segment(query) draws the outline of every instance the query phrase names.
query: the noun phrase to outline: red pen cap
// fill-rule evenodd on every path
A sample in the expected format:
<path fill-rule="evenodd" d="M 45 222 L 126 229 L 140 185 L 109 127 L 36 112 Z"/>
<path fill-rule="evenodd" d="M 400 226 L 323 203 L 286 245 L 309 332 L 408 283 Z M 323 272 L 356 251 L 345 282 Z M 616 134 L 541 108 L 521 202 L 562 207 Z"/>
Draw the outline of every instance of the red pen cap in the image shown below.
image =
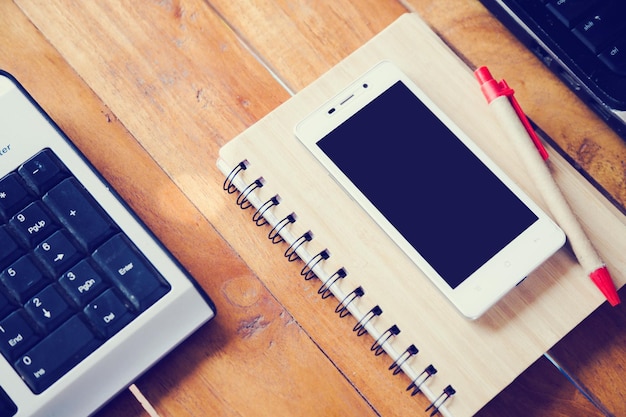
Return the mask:
<path fill-rule="evenodd" d="M 509 87 L 505 80 L 499 82 L 494 79 L 487 67 L 484 66 L 479 68 L 474 72 L 475 76 L 480 84 L 482 92 L 489 104 L 495 99 L 502 96 L 507 96 L 512 106 L 536 147 L 541 156 L 544 160 L 548 159 L 549 155 L 541 142 L 521 107 L 514 96 L 514 90 Z"/>
<path fill-rule="evenodd" d="M 474 73 L 480 85 L 482 91 L 489 104 L 495 99 L 502 96 L 506 96 L 511 97 L 514 92 L 504 81 L 498 82 L 494 79 L 487 67 L 484 66 L 477 69 Z"/>

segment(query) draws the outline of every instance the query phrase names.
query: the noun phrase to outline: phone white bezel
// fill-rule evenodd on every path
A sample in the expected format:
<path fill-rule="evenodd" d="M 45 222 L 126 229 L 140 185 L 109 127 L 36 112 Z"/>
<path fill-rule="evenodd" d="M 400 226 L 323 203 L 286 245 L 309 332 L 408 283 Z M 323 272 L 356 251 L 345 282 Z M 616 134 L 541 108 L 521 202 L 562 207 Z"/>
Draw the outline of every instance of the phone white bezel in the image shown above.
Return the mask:
<path fill-rule="evenodd" d="M 563 245 L 565 241 L 564 233 L 473 141 L 405 74 L 391 62 L 383 61 L 371 69 L 345 89 L 301 121 L 295 128 L 295 136 L 329 172 L 333 178 L 368 214 L 420 269 L 463 315 L 472 319 L 479 317 Z M 538 220 L 459 285 L 453 289 L 347 177 L 318 146 L 317 142 L 398 81 L 402 81 L 485 165 L 537 216 Z"/>

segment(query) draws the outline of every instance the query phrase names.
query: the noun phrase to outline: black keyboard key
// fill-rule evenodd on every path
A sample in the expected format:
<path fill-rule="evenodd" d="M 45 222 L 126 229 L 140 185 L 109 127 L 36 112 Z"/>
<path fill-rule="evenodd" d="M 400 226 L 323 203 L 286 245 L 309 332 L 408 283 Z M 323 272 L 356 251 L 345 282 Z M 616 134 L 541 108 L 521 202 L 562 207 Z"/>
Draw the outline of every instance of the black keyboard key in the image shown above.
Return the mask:
<path fill-rule="evenodd" d="M 60 294 L 54 285 L 49 285 L 28 301 L 24 306 L 25 311 L 29 314 L 32 319 L 39 327 L 42 332 L 48 333 L 58 326 L 72 315 L 73 311 L 65 300 Z"/>
<path fill-rule="evenodd" d="M 116 294 L 112 289 L 108 289 L 92 302 L 88 304 L 84 310 L 85 314 L 91 323 L 102 338 L 108 339 L 129 323 L 134 317 L 124 302 Z"/>
<path fill-rule="evenodd" d="M 7 360 L 12 362 L 24 353 L 38 341 L 39 337 L 24 316 L 20 309 L 10 315 L 5 319 L 0 322 L 0 351 Z"/>
<path fill-rule="evenodd" d="M 29 201 L 33 201 L 31 195 L 18 179 L 18 175 L 15 173 L 11 173 L 0 180 L 0 217 L 6 219 L 7 219 L 20 209 L 24 207 Z"/>
<path fill-rule="evenodd" d="M 111 220 L 104 212 L 98 204 L 74 178 L 68 178 L 50 190 L 42 199 L 59 220 L 77 240 L 85 251 L 91 251 L 99 244 L 115 232 L 115 228 Z"/>
<path fill-rule="evenodd" d="M 87 259 L 81 261 L 69 270 L 59 279 L 59 283 L 77 307 L 83 307 L 97 295 L 107 288 L 107 285 L 101 276 L 95 270 Z"/>
<path fill-rule="evenodd" d="M 10 221 L 9 224 L 15 232 L 22 240 L 29 247 L 33 246 L 48 236 L 58 228 L 40 201 L 36 201 L 17 213 Z"/>
<path fill-rule="evenodd" d="M 8 290 L 10 295 L 17 301 L 22 304 L 35 294 L 39 290 L 43 288 L 48 282 L 46 278 L 33 261 L 30 255 L 26 255 L 20 258 L 0 274 L 0 281 Z"/>
<path fill-rule="evenodd" d="M 42 242 L 35 248 L 34 253 L 40 261 L 47 269 L 50 275 L 55 278 L 74 264 L 82 257 L 81 254 L 67 236 L 65 232 L 62 230 L 56 232 Z"/>
<path fill-rule="evenodd" d="M 73 316 L 15 362 L 15 368 L 34 393 L 38 394 L 42 392 L 85 358 L 97 348 L 99 343 L 95 336 L 85 323 L 77 316 Z"/>
<path fill-rule="evenodd" d="M 63 165 L 54 154 L 51 150 L 47 149 L 42 151 L 18 168 L 18 172 L 27 184 L 39 195 L 41 195 L 68 175 Z"/>
<path fill-rule="evenodd" d="M 599 54 L 599 57 L 609 69 L 620 75 L 626 76 L 626 32 L 623 32 L 618 38 L 618 39 L 609 43 L 607 48 L 603 52 Z"/>
<path fill-rule="evenodd" d="M 590 11 L 595 7 L 598 7 L 599 1 L 589 0 L 551 0 L 546 6 L 561 22 L 569 28 L 571 28 L 583 18 Z"/>
<path fill-rule="evenodd" d="M 9 233 L 5 226 L 0 226 L 0 270 L 5 268 L 22 254 L 21 248 Z"/>
<path fill-rule="evenodd" d="M 136 310 L 143 311 L 169 291 L 169 285 L 125 236 L 118 234 L 105 243 L 93 253 L 93 258 L 108 277 L 131 303 Z"/>
<path fill-rule="evenodd" d="M 580 22 L 572 31 L 588 48 L 596 54 L 600 52 L 602 48 L 610 42 L 613 38 L 626 24 L 626 3 L 619 2 L 604 8 L 594 13 Z"/>
<path fill-rule="evenodd" d="M 15 308 L 14 306 L 7 296 L 1 291 L 0 292 L 0 320 L 4 318 Z"/>
<path fill-rule="evenodd" d="M 5 391 L 0 386 L 0 416 L 5 417 L 11 417 L 17 414 L 17 407 L 14 402 L 13 402 Z"/>

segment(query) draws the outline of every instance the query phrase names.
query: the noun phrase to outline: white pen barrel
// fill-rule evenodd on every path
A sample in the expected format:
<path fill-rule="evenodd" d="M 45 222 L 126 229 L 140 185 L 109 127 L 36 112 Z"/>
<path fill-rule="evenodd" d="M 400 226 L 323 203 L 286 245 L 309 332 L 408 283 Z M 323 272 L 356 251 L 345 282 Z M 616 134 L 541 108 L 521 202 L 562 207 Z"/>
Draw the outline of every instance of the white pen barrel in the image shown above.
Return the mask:
<path fill-rule="evenodd" d="M 508 97 L 501 96 L 492 100 L 490 105 L 503 129 L 508 134 L 515 150 L 527 168 L 528 175 L 533 181 L 555 220 L 564 231 L 577 259 L 587 274 L 604 265 L 555 181 L 550 171 L 549 162 L 543 160 L 511 104 Z"/>

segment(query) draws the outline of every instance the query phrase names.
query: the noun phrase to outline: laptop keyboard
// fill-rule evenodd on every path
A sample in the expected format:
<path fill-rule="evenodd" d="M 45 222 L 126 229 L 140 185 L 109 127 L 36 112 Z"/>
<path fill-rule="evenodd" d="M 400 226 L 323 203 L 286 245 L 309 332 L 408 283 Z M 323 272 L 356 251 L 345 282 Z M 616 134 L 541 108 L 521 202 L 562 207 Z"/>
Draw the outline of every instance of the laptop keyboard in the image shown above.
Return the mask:
<path fill-rule="evenodd" d="M 580 42 L 575 46 L 582 45 L 599 58 L 602 63 L 612 71 L 620 75 L 626 75 L 626 2 L 622 1 L 602 0 L 541 0 L 544 4 L 548 11 L 573 34 L 572 42 Z"/>
<path fill-rule="evenodd" d="M 567 85 L 611 125 L 615 130 L 626 138 L 626 121 L 622 112 L 626 110 L 626 17 L 626 1 L 622 0 L 479 0 L 497 17 L 552 70 L 565 81 Z"/>
<path fill-rule="evenodd" d="M 0 352 L 35 394 L 41 393 L 169 291 L 171 286 L 152 266 L 50 149 L 45 149 L 0 180 Z M 0 399 L 7 396 L 0 390 Z"/>

